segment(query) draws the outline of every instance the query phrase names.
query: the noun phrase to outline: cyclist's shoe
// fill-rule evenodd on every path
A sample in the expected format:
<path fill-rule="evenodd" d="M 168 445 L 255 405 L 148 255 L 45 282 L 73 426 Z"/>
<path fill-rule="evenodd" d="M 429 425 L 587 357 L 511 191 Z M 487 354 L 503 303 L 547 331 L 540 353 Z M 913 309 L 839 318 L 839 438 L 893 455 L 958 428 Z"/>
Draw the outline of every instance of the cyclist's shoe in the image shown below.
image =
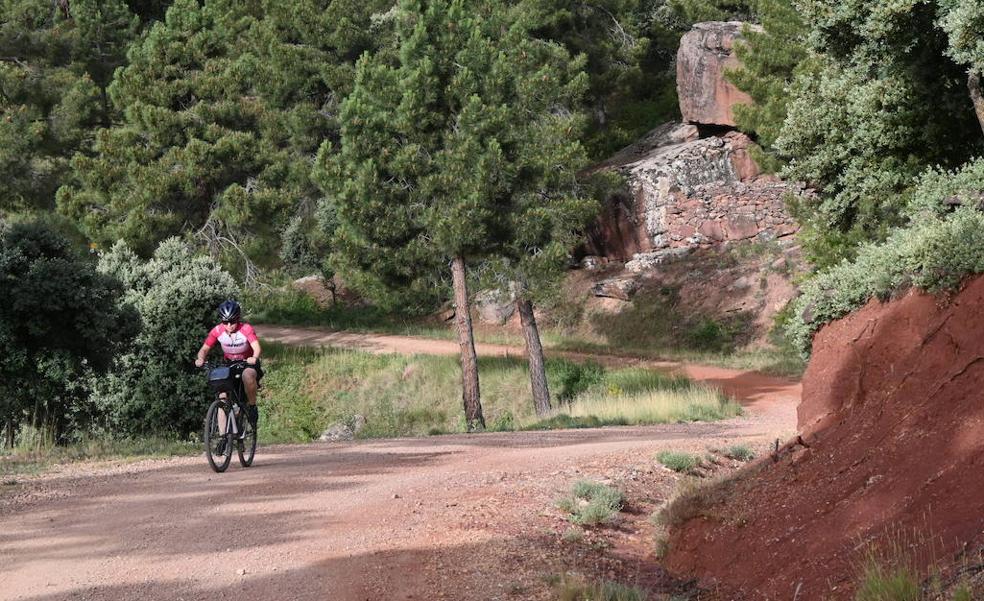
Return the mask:
<path fill-rule="evenodd" d="M 247 416 L 251 425 L 252 425 L 254 432 L 257 428 L 258 418 L 258 409 L 256 405 L 249 405 L 247 408 Z"/>
<path fill-rule="evenodd" d="M 216 446 L 216 450 L 215 455 L 224 455 L 226 449 L 227 439 L 226 437 L 222 437 Z"/>

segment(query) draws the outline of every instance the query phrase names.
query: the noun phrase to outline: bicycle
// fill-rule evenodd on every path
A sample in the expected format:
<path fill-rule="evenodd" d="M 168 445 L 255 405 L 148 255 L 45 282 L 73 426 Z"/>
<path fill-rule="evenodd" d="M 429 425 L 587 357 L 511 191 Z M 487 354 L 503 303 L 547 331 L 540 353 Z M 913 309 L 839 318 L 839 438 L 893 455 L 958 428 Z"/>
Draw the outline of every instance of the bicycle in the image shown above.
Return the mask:
<path fill-rule="evenodd" d="M 207 460 L 214 471 L 224 472 L 231 461 L 233 445 L 236 447 L 241 466 L 245 468 L 250 466 L 254 459 L 257 442 L 256 430 L 247 417 L 247 407 L 245 390 L 242 381 L 242 367 L 247 365 L 245 361 L 236 361 L 228 364 L 207 364 L 202 367 L 206 370 L 209 387 L 217 395 L 206 412 L 203 438 Z"/>

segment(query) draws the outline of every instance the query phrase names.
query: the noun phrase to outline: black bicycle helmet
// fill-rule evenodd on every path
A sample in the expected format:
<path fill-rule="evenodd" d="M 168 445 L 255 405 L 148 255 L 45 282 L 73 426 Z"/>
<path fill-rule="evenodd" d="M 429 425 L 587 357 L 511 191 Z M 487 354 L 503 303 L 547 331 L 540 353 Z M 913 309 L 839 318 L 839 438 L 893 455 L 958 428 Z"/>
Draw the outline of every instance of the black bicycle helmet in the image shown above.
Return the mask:
<path fill-rule="evenodd" d="M 240 320 L 241 314 L 241 307 L 236 301 L 228 300 L 220 304 L 218 308 L 218 312 L 221 322 L 235 322 Z"/>

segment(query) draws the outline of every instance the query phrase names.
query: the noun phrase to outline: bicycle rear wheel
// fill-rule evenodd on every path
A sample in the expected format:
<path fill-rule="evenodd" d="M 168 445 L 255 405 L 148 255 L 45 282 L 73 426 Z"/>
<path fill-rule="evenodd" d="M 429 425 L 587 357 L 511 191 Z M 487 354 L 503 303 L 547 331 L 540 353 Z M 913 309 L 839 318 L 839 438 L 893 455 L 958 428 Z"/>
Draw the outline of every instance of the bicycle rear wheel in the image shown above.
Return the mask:
<path fill-rule="evenodd" d="M 231 432 L 222 432 L 229 409 L 225 402 L 216 399 L 210 406 L 206 414 L 203 439 L 206 457 L 213 470 L 217 472 L 224 472 L 231 461 L 232 451 Z M 219 415 L 221 409 L 226 415 Z"/>
<path fill-rule="evenodd" d="M 238 441 L 237 450 L 240 463 L 242 467 L 249 467 L 253 461 L 257 444 L 257 434 L 256 430 L 251 423 L 245 411 L 241 412 L 242 418 L 241 431 L 244 433 L 242 439 Z"/>

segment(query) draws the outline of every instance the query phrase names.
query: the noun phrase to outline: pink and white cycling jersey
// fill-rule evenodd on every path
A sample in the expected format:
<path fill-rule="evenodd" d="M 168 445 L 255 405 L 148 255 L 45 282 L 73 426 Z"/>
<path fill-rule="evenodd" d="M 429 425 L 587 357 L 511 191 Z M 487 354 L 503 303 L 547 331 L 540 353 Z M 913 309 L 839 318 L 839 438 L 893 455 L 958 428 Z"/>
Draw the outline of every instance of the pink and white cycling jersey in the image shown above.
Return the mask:
<path fill-rule="evenodd" d="M 253 355 L 253 350 L 250 343 L 258 340 L 254 330 L 250 324 L 242 323 L 238 329 L 230 334 L 226 330 L 223 324 L 216 325 L 209 333 L 204 343 L 207 347 L 212 347 L 218 341 L 221 345 L 226 360 L 243 360 Z"/>

